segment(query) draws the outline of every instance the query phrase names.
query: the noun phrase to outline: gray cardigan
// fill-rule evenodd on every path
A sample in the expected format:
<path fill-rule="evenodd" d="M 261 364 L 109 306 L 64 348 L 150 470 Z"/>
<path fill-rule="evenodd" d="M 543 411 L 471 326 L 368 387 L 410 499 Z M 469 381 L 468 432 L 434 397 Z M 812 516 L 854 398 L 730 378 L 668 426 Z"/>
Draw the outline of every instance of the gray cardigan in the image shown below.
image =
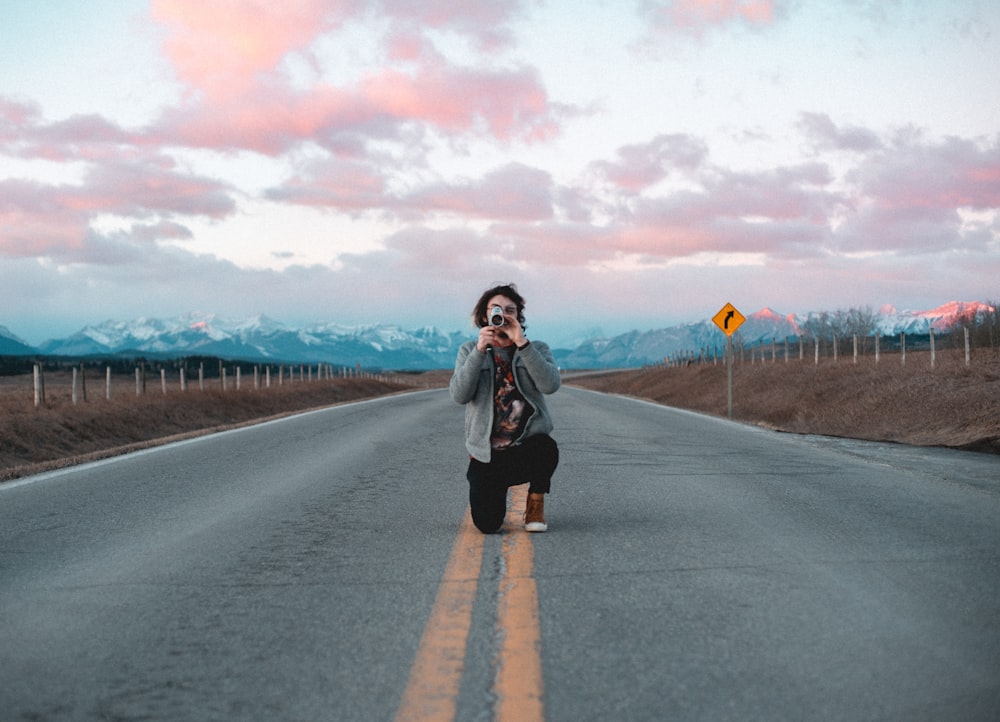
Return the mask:
<path fill-rule="evenodd" d="M 493 382 L 494 374 L 494 362 L 491 354 L 485 354 L 477 350 L 475 341 L 469 341 L 460 346 L 449 388 L 453 401 L 465 405 L 465 424 L 466 446 L 471 456 L 487 464 L 491 459 L 490 439 L 494 416 Z M 553 394 L 561 385 L 560 373 L 549 348 L 544 342 L 532 341 L 525 349 L 515 351 L 513 362 L 516 386 L 534 409 L 521 438 L 537 434 L 547 434 L 553 430 L 553 422 L 542 394 Z"/>

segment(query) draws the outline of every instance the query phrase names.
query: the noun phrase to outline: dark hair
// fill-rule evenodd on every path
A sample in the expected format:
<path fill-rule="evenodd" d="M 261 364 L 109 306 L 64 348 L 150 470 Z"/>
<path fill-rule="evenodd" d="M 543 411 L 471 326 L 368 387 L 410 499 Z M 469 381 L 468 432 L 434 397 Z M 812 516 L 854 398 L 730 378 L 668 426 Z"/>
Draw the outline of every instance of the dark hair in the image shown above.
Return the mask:
<path fill-rule="evenodd" d="M 518 292 L 515 283 L 508 283 L 495 286 L 487 290 L 481 295 L 472 312 L 472 321 L 475 326 L 481 328 L 486 325 L 487 305 L 489 300 L 496 295 L 503 295 L 515 302 L 517 309 L 517 319 L 522 328 L 526 328 L 523 310 L 526 304 L 524 299 Z"/>

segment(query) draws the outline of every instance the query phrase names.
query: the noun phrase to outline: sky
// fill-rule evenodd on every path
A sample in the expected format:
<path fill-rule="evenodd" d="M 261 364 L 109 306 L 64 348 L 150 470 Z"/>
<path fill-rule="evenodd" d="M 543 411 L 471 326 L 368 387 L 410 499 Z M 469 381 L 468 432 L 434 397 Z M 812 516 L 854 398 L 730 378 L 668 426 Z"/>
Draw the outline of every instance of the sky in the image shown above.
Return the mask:
<path fill-rule="evenodd" d="M 240 320 L 262 314 L 290 326 L 392 324 L 473 332 L 469 315 L 481 292 L 497 283 L 515 282 L 526 300 L 527 335 L 556 344 L 709 319 L 728 301 L 746 315 L 766 307 L 783 314 L 867 307 L 924 310 L 955 300 L 996 300 L 1000 295 L 1000 8 L 998 0 L 510 0 L 250 0 L 0 0 L 0 324 L 33 345 L 110 319 L 173 318 L 193 312 Z"/>

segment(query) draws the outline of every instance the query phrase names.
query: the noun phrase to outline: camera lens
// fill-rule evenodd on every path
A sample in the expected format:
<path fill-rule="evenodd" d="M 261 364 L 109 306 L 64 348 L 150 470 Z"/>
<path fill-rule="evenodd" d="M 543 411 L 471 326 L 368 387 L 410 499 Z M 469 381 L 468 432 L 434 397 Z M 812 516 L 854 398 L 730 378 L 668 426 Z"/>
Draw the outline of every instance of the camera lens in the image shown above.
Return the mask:
<path fill-rule="evenodd" d="M 491 326 L 503 326 L 505 322 L 502 309 L 497 306 L 490 309 L 489 322 Z"/>

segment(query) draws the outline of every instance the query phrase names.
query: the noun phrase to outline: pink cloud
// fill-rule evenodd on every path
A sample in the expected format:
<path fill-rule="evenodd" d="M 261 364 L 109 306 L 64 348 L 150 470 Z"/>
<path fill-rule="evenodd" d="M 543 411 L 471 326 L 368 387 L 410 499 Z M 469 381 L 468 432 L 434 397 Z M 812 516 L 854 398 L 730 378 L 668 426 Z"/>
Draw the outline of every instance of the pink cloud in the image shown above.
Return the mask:
<path fill-rule="evenodd" d="M 423 0 L 417 3 L 410 0 L 382 0 L 383 10 L 389 16 L 419 28 L 427 27 L 450 30 L 474 38 L 482 52 L 493 52 L 511 43 L 511 36 L 505 25 L 520 9 L 520 2 L 497 2 L 493 0 L 465 0 L 458 2 L 451 0 Z"/>
<path fill-rule="evenodd" d="M 95 212 L 109 212 L 127 216 L 140 216 L 157 213 L 204 216 L 218 219 L 234 212 L 235 204 L 229 195 L 227 187 L 217 181 L 173 172 L 172 163 L 165 162 L 160 164 L 148 163 L 132 163 L 102 164 L 89 173 L 81 190 L 67 189 L 63 196 L 68 206 Z"/>
<path fill-rule="evenodd" d="M 425 56 L 436 54 L 436 50 L 426 39 L 425 35 L 420 31 L 407 29 L 408 30 L 397 30 L 390 35 L 386 42 L 388 59 L 395 61 L 415 61 Z"/>
<path fill-rule="evenodd" d="M 640 225 L 697 226 L 719 219 L 738 219 L 749 217 L 774 221 L 783 221 L 799 219 L 815 223 L 823 223 L 839 198 L 823 188 L 833 180 L 828 169 L 823 164 L 808 164 L 756 173 L 737 173 L 716 169 L 700 177 L 701 191 L 688 190 L 675 192 L 668 195 L 642 199 L 635 203 L 634 221 Z"/>
<path fill-rule="evenodd" d="M 799 126 L 806 134 L 819 150 L 844 150 L 858 152 L 868 152 L 876 150 L 882 147 L 882 142 L 876 133 L 869 129 L 855 126 L 843 128 L 836 126 L 827 114 L 815 113 L 802 113 L 800 117 Z"/>
<path fill-rule="evenodd" d="M 845 177 L 854 188 L 849 211 L 833 237 L 837 250 L 879 250 L 921 254 L 946 250 L 953 253 L 988 253 L 1000 230 L 997 223 L 965 227 L 957 209 L 1000 210 L 1000 141 L 984 142 L 953 138 L 930 142 L 911 132 L 902 132 L 878 151 L 867 154 Z"/>
<path fill-rule="evenodd" d="M 45 186 L 37 182 L 5 180 L 0 182 L 0 255 L 9 258 L 43 256 L 53 251 L 69 248 L 77 248 L 82 245 L 84 226 L 81 215 L 72 209 L 60 205 Z"/>
<path fill-rule="evenodd" d="M 683 257 L 705 251 L 765 253 L 771 258 L 803 259 L 841 251 L 894 250 L 916 253 L 948 251 L 985 253 L 996 240 L 997 223 L 965 226 L 957 210 L 964 207 L 980 210 L 1000 209 L 1000 143 L 957 139 L 929 142 L 912 133 L 900 133 L 892 143 L 884 143 L 875 132 L 865 128 L 839 128 L 825 116 L 805 116 L 800 128 L 825 148 L 856 151 L 856 165 L 839 179 L 826 164 L 817 162 L 753 173 L 732 171 L 703 164 L 700 153 L 690 153 L 684 179 L 695 187 L 658 194 L 648 193 L 652 184 L 665 176 L 672 149 L 698 149 L 698 143 L 664 144 L 663 139 L 622 147 L 613 162 L 598 161 L 590 165 L 622 191 L 617 211 L 607 229 L 619 252 L 646 255 L 651 259 Z M 606 236 L 598 249 L 585 245 L 582 252 L 604 254 L 608 249 Z M 851 195 L 837 183 L 844 180 Z"/>
<path fill-rule="evenodd" d="M 77 160 L 99 160 L 110 152 L 118 155 L 122 152 L 120 146 L 134 142 L 137 137 L 98 115 L 75 115 L 63 120 L 51 123 L 45 123 L 37 106 L 18 103 L 0 97 L 0 151 L 16 157 L 44 159 L 54 161 Z"/>
<path fill-rule="evenodd" d="M 40 108 L 35 104 L 19 102 L 0 96 L 0 141 L 8 142 L 18 139 L 21 129 L 37 123 L 41 115 Z"/>
<path fill-rule="evenodd" d="M 301 174 L 291 179 L 282 186 L 268 190 L 265 195 L 272 200 L 289 202 L 301 205 L 339 209 L 347 211 L 357 211 L 378 208 L 386 202 L 384 178 L 367 165 L 361 162 L 331 160 L 309 166 L 306 174 Z"/>
<path fill-rule="evenodd" d="M 707 158 L 708 150 L 703 140 L 684 135 L 673 134 L 656 136 L 651 142 L 624 146 L 617 151 L 618 158 L 615 162 L 597 161 L 591 165 L 594 169 L 616 185 L 624 189 L 635 192 L 654 184 L 667 177 L 672 170 L 690 171 L 696 168 Z"/>
<path fill-rule="evenodd" d="M 491 235 L 510 245 L 512 250 L 510 256 L 513 261 L 521 265 L 527 264 L 542 267 L 569 268 L 586 266 L 592 262 L 612 259 L 619 247 L 622 229 L 616 226 L 602 227 L 587 223 L 548 222 L 544 223 L 519 224 L 501 223 L 494 225 L 490 230 Z"/>
<path fill-rule="evenodd" d="M 908 142 L 898 143 L 883 153 L 871 156 L 851 176 L 861 184 L 863 194 L 873 198 L 878 205 L 889 208 L 918 209 L 923 208 L 952 210 L 959 207 L 981 209 L 1000 208 L 1000 141 L 996 140 L 990 145 L 982 145 L 970 140 L 949 138 L 936 145 Z"/>
<path fill-rule="evenodd" d="M 140 242 L 151 243 L 164 239 L 187 240 L 194 238 L 193 234 L 189 228 L 181 224 L 169 221 L 159 221 L 151 224 L 134 224 L 128 234 L 130 238 Z"/>
<path fill-rule="evenodd" d="M 480 181 L 456 185 L 444 185 L 430 186 L 408 196 L 401 203 L 408 208 L 428 212 L 444 211 L 470 217 L 526 221 L 535 221 L 549 219 L 553 216 L 551 176 L 546 172 L 520 164 L 511 164 L 486 174 Z"/>
<path fill-rule="evenodd" d="M 273 73 L 287 54 L 305 51 L 317 37 L 353 18 L 372 12 L 387 17 L 405 30 L 397 30 L 390 40 L 389 57 L 414 59 L 426 44 L 422 37 L 424 28 L 448 30 L 474 38 L 481 51 L 492 52 L 512 42 L 504 24 L 519 10 L 517 2 L 498 3 L 491 0 L 469 0 L 459 3 L 448 0 L 430 0 L 415 3 L 408 0 L 383 0 L 375 4 L 356 0 L 287 0 L 277 3 L 260 0 L 152 0 L 151 17 L 167 29 L 163 50 L 182 82 L 217 99 L 237 95 L 264 75 Z"/>
<path fill-rule="evenodd" d="M 225 186 L 215 181 L 176 172 L 169 160 L 153 158 L 149 163 L 107 162 L 92 167 L 79 185 L 47 185 L 36 181 L 18 180 L 0 181 L 0 255 L 13 257 L 26 256 L 86 256 L 95 236 L 90 229 L 91 220 L 103 213 L 128 218 L 153 219 L 151 223 L 135 224 L 135 241 L 141 242 L 166 238 L 185 238 L 189 232 L 181 225 L 165 219 L 178 214 L 220 218 L 233 212 L 235 205 Z"/>
<path fill-rule="evenodd" d="M 153 19 L 167 27 L 168 34 L 164 42 L 164 51 L 182 81 L 213 96 L 228 96 L 251 84 L 257 75 L 273 70 L 289 51 L 302 48 L 352 10 L 353 1 L 333 2 L 329 0 L 283 0 L 277 3 L 266 0 L 153 0 L 151 10 Z"/>
<path fill-rule="evenodd" d="M 662 31 L 688 33 L 699 36 L 714 28 L 738 22 L 753 26 L 768 25 L 774 21 L 776 13 L 776 0 L 668 0 L 664 3 L 653 3 L 651 10 L 651 17 L 655 28 Z"/>
<path fill-rule="evenodd" d="M 420 226 L 413 226 L 387 237 L 385 245 L 393 257 L 393 262 L 401 268 L 423 269 L 437 278 L 455 273 L 478 274 L 483 259 L 495 251 L 495 241 L 472 230 L 464 228 L 432 229 Z"/>
<path fill-rule="evenodd" d="M 367 163 L 331 160 L 311 165 L 307 172 L 266 193 L 270 199 L 312 206 L 335 208 L 348 211 L 375 210 L 396 213 L 402 217 L 416 218 L 435 213 L 448 213 L 471 218 L 501 219 L 515 221 L 535 221 L 551 218 L 553 214 L 553 184 L 549 173 L 519 164 L 511 164 L 488 173 L 481 179 L 451 184 L 441 183 L 429 185 L 406 195 L 393 195 L 388 192 L 385 179 Z"/>
<path fill-rule="evenodd" d="M 415 74 L 385 70 L 366 79 L 360 87 L 360 96 L 380 114 L 398 121 L 414 120 L 427 122 L 446 131 L 472 131 L 480 121 L 486 125 L 492 135 L 503 141 L 519 137 L 529 140 L 543 140 L 555 134 L 557 126 L 548 101 L 547 94 L 534 71 L 526 69 L 510 71 L 494 70 L 467 70 L 439 64 L 424 67 Z"/>
<path fill-rule="evenodd" d="M 438 64 L 425 65 L 413 73 L 387 69 L 371 75 L 352 88 L 318 86 L 307 91 L 296 91 L 270 80 L 245 89 L 242 95 L 208 102 L 202 99 L 166 112 L 147 134 L 157 142 L 220 149 L 247 149 L 275 156 L 300 142 L 311 141 L 335 151 L 347 146 L 363 147 L 367 139 L 411 140 L 414 126 L 435 128 L 447 133 L 487 133 L 501 140 L 541 141 L 558 132 L 561 109 L 552 107 L 535 73 L 525 70 L 466 70 Z"/>
<path fill-rule="evenodd" d="M 168 111 L 149 131 L 159 141 L 222 149 L 244 148 L 274 155 L 303 140 L 315 140 L 325 145 L 343 142 L 343 136 L 388 138 L 400 133 L 399 126 L 414 123 L 437 128 L 446 133 L 486 132 L 501 140 L 546 140 L 558 131 L 559 116 L 568 111 L 552 106 L 536 72 L 530 69 L 462 68 L 448 64 L 427 38 L 426 28 L 447 30 L 475 38 L 481 46 L 496 47 L 507 36 L 503 26 L 518 10 L 518 4 L 476 0 L 459 3 L 441 0 L 416 3 L 398 0 L 385 0 L 373 6 L 360 0 L 291 0 L 277 4 L 256 0 L 153 0 L 152 17 L 168 30 L 163 46 L 179 77 L 193 91 L 182 106 Z M 340 87 L 320 84 L 306 90 L 294 89 L 279 64 L 289 53 L 306 52 L 315 39 L 348 20 L 373 12 L 389 17 L 392 25 L 385 46 L 387 60 L 413 64 L 404 70 L 387 66 Z"/>

